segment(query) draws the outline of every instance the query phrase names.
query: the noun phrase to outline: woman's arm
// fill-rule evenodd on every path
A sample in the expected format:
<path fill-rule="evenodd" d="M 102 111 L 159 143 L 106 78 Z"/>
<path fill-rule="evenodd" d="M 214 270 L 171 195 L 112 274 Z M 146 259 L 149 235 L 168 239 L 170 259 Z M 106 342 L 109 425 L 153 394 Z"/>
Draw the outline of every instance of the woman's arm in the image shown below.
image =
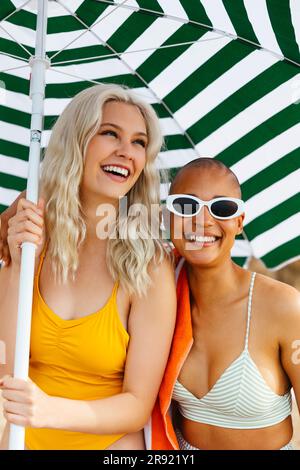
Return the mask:
<path fill-rule="evenodd" d="M 16 213 L 19 200 L 25 197 L 27 191 L 23 191 L 14 202 L 13 202 L 11 206 L 7 208 L 4 212 L 0 214 L 0 260 L 2 259 L 6 266 L 8 266 L 11 260 L 9 248 L 7 241 L 8 223 L 9 219 L 13 217 Z"/>
<path fill-rule="evenodd" d="M 63 398 L 48 396 L 45 402 L 45 395 L 35 384 L 14 379 L 6 379 L 12 398 L 13 388 L 18 389 L 22 393 L 23 404 L 8 402 L 10 414 L 6 415 L 8 420 L 12 423 L 33 427 L 43 427 L 95 434 L 114 434 L 135 432 L 143 428 L 148 420 L 155 402 L 168 358 L 175 324 L 176 308 L 176 294 L 173 270 L 169 261 L 165 261 L 156 269 L 152 269 L 151 275 L 154 285 L 149 289 L 146 297 L 133 299 L 129 322 L 129 328 L 130 340 L 126 364 L 122 393 L 104 399 L 89 401 L 72 400 Z M 25 403 L 32 403 L 31 407 Z"/>
<path fill-rule="evenodd" d="M 282 297 L 281 308 L 281 317 L 280 340 L 281 358 L 282 364 L 289 378 L 293 388 L 297 402 L 299 413 L 300 411 L 300 294 L 297 290 L 292 288 L 289 286 L 285 286 L 284 293 Z"/>
<path fill-rule="evenodd" d="M 7 266 L 3 267 L 0 271 L 0 341 L 4 344 L 5 356 L 5 360 L 0 360 L 0 377 L 7 374 L 12 374 L 13 370 L 17 317 L 18 298 L 21 255 L 21 246 L 23 242 L 28 241 L 38 244 L 40 243 L 36 250 L 36 258 L 38 259 L 44 243 L 43 216 L 43 204 L 41 200 L 38 207 L 27 200 L 22 199 L 18 201 L 17 214 L 10 219 L 8 234 L 8 242 L 11 254 L 12 262 Z"/>
<path fill-rule="evenodd" d="M 2 435 L 0 439 L 0 450 L 8 450 L 9 442 L 9 425 L 7 422 L 6 424 L 3 431 Z"/>
<path fill-rule="evenodd" d="M 17 312 L 18 300 L 19 282 L 20 270 L 11 264 L 10 266 L 2 268 L 0 271 L 0 300 L 1 298 L 0 307 L 0 340 L 4 346 L 5 357 L 0 358 L 0 376 L 13 373 L 14 355 L 16 334 Z"/>

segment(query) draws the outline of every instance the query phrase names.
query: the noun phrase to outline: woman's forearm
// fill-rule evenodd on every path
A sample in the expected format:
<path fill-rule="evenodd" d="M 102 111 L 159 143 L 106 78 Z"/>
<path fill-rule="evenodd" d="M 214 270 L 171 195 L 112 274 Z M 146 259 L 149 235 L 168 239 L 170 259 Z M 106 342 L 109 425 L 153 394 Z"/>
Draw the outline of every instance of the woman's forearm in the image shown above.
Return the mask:
<path fill-rule="evenodd" d="M 77 400 L 73 400 L 57 397 L 50 397 L 51 415 L 49 418 L 49 428 L 56 429 L 63 429 L 69 431 L 96 434 L 118 434 L 135 432 L 143 428 L 147 421 L 148 417 L 142 404 L 132 393 L 122 393 L 114 396 L 98 400 L 85 401 Z"/>
<path fill-rule="evenodd" d="M 8 450 L 9 442 L 9 425 L 7 422 L 6 424 L 3 431 L 2 435 L 0 439 L 0 450 Z"/>
<path fill-rule="evenodd" d="M 8 268 L 3 268 L 0 272 L 0 300 L 1 298 L 0 307 L 0 340 L 5 344 L 5 360 L 0 362 L 0 376 L 13 373 L 16 332 L 17 321 L 18 299 L 19 285 L 20 269 L 12 264 Z"/>

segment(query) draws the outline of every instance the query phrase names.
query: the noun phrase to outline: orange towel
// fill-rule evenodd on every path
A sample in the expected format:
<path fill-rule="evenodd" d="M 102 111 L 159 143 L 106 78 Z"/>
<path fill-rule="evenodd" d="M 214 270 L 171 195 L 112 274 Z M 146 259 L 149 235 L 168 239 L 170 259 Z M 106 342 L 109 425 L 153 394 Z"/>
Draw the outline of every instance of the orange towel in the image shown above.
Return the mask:
<path fill-rule="evenodd" d="M 183 265 L 180 272 L 177 283 L 177 316 L 175 329 L 170 353 L 163 380 L 160 388 L 158 397 L 152 414 L 151 425 L 151 444 L 153 450 L 173 450 L 179 449 L 178 443 L 171 419 L 170 413 L 171 399 L 174 386 L 182 366 L 191 348 L 193 341 L 188 281 L 185 266 Z"/>

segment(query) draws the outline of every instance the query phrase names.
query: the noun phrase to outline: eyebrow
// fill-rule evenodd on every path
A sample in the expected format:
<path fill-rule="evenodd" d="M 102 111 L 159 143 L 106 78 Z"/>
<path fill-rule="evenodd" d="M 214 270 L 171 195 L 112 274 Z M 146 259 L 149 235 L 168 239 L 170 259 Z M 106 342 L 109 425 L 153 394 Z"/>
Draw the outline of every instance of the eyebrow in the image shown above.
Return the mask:
<path fill-rule="evenodd" d="M 107 123 L 102 123 L 101 126 L 108 125 L 116 128 L 120 130 L 124 130 L 119 126 L 117 125 L 112 123 L 106 122 Z M 144 136 L 148 138 L 148 135 L 146 133 L 142 132 L 138 132 L 140 131 L 136 132 L 135 131 L 135 135 L 139 135 Z"/>

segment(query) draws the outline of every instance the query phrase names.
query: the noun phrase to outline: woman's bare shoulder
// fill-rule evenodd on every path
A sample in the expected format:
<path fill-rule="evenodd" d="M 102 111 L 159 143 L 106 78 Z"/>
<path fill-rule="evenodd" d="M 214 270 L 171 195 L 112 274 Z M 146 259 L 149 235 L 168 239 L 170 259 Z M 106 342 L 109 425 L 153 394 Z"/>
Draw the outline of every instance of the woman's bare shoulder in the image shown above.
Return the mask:
<path fill-rule="evenodd" d="M 148 300 L 155 297 L 158 292 L 160 294 L 168 292 L 170 296 L 174 294 L 175 298 L 176 296 L 175 271 L 174 263 L 172 256 L 168 256 L 168 254 L 164 254 L 162 259 L 160 260 L 153 258 L 149 263 L 147 267 L 148 275 L 150 279 L 150 283 L 146 293 L 146 297 Z M 126 290 L 124 294 L 128 296 L 129 302 L 131 306 L 136 303 L 140 303 L 141 299 L 138 294 L 129 294 Z"/>
<path fill-rule="evenodd" d="M 157 272 L 163 275 L 165 272 L 174 273 L 175 266 L 174 263 L 174 258 L 172 253 L 171 252 L 169 253 L 164 253 L 161 260 L 153 259 L 149 264 L 149 274 L 154 276 Z"/>
<path fill-rule="evenodd" d="M 266 314 L 275 315 L 280 319 L 281 318 L 286 321 L 287 317 L 288 316 L 300 315 L 300 292 L 295 288 L 285 283 L 262 274 L 257 274 L 256 279 L 256 289 L 259 300 L 263 305 Z"/>

